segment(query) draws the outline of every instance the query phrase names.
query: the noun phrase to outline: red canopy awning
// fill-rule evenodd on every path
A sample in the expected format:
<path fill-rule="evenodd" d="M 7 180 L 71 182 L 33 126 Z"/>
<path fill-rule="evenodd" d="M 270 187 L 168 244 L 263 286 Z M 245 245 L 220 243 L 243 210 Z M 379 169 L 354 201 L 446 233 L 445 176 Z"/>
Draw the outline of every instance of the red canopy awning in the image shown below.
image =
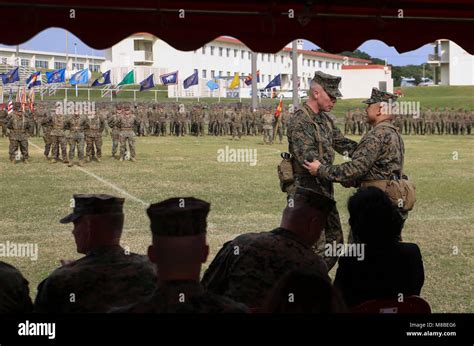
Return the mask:
<path fill-rule="evenodd" d="M 137 32 L 150 32 L 179 50 L 194 50 L 221 35 L 227 35 L 239 39 L 251 49 L 260 52 L 276 52 L 289 42 L 297 38 L 306 39 L 331 52 L 335 53 L 345 50 L 354 50 L 368 39 L 378 39 L 402 52 L 415 49 L 422 45 L 442 38 L 454 41 L 474 55 L 474 2 L 470 0 L 410 0 L 390 1 L 386 0 L 357 2 L 348 0 L 320 1 L 313 0 L 289 1 L 242 0 L 236 1 L 182 1 L 148 0 L 123 1 L 109 0 L 81 0 L 61 1 L 57 0 L 17 1 L 0 1 L 0 10 L 3 27 L 0 42 L 9 45 L 21 44 L 48 27 L 61 27 L 76 35 L 93 48 L 104 49 Z"/>

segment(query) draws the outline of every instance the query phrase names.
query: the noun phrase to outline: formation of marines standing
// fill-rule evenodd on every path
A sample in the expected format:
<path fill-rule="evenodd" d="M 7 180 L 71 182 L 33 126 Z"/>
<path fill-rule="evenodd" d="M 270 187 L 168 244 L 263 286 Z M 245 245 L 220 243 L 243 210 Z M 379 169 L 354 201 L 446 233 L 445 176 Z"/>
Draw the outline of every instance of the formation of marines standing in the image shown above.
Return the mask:
<path fill-rule="evenodd" d="M 401 133 L 407 135 L 471 135 L 474 124 L 474 110 L 468 110 L 461 108 L 457 109 L 446 107 L 443 109 L 437 107 L 433 109 L 432 108 L 422 109 L 419 114 L 397 114 L 394 120 L 394 125 L 399 128 Z M 372 125 L 365 123 L 365 113 L 359 108 L 347 111 L 345 118 L 344 129 L 344 134 L 361 135 L 368 133 L 372 129 Z"/>

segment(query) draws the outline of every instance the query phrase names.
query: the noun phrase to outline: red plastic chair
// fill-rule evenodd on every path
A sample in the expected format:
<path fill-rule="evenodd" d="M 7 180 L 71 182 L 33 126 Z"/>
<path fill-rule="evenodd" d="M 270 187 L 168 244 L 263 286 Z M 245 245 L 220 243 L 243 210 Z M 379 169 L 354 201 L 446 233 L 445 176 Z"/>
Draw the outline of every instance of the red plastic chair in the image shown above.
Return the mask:
<path fill-rule="evenodd" d="M 370 313 L 374 314 L 385 313 L 407 313 L 430 314 L 431 310 L 429 303 L 425 300 L 419 296 L 412 295 L 405 298 L 403 302 L 398 302 L 398 299 L 379 299 L 367 301 L 358 305 L 354 307 L 349 311 L 352 313 Z"/>

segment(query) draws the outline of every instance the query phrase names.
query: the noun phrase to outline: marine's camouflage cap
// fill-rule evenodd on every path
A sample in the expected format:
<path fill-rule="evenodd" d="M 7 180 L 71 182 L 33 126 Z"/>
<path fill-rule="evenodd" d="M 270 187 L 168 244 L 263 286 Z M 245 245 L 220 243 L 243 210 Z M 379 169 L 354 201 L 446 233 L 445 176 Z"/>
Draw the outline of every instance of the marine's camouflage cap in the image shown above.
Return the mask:
<path fill-rule="evenodd" d="M 147 209 L 147 213 L 150 219 L 150 225 L 152 233 L 157 236 L 191 236 L 206 233 L 207 227 L 207 223 L 206 219 L 210 209 L 210 204 L 202 200 L 191 197 L 177 197 L 153 204 Z"/>
<path fill-rule="evenodd" d="M 322 86 L 327 93 L 331 96 L 335 98 L 342 97 L 342 94 L 339 89 L 339 85 L 341 80 L 341 77 L 331 75 L 324 73 L 320 71 L 317 71 L 312 80 Z"/>
<path fill-rule="evenodd" d="M 379 90 L 379 89 L 374 87 L 372 90 L 371 96 L 369 99 L 362 101 L 363 103 L 370 104 L 382 102 L 389 102 L 389 100 L 395 101 L 397 100 L 397 96 L 391 93 L 384 91 Z"/>
<path fill-rule="evenodd" d="M 60 220 L 63 224 L 72 222 L 84 215 L 91 214 L 122 214 L 124 201 L 126 199 L 104 194 L 73 194 L 74 202 L 74 208 L 72 213 Z"/>
<path fill-rule="evenodd" d="M 295 192 L 294 198 L 302 198 L 309 204 L 326 213 L 328 213 L 336 204 L 335 200 L 317 192 L 311 189 L 298 186 Z"/>

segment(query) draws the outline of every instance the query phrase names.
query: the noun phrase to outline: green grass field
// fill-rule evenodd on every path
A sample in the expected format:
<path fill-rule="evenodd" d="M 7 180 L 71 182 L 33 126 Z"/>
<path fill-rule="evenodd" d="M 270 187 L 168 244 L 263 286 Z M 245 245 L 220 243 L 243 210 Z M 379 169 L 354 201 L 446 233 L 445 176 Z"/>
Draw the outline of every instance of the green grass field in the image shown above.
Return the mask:
<path fill-rule="evenodd" d="M 39 248 L 38 261 L 14 257 L 0 258 L 18 267 L 30 282 L 31 294 L 35 296 L 37 284 L 59 264 L 59 259 L 78 258 L 71 232 L 72 226 L 59 224 L 58 220 L 70 212 L 69 202 L 73 193 L 105 193 L 122 195 L 109 185 L 85 173 L 90 172 L 146 203 L 156 202 L 172 196 L 194 196 L 211 202 L 208 237 L 211 248 L 210 260 L 225 241 L 245 232 L 270 230 L 279 225 L 281 212 L 285 204 L 285 195 L 280 191 L 276 174 L 279 152 L 287 149 L 286 139 L 282 145 L 264 146 L 261 137 L 247 137 L 237 142 L 225 137 L 180 137 L 142 137 L 137 139 L 137 163 L 115 161 L 110 156 L 111 143 L 109 137 L 104 141 L 104 162 L 87 164 L 84 172 L 76 167 L 69 168 L 63 164 L 49 164 L 43 158 L 42 151 L 30 144 L 31 165 L 18 164 L 13 166 L 8 160 L 8 140 L 0 137 L 1 202 L 0 207 L 0 242 L 37 243 Z M 474 312 L 473 274 L 474 260 L 474 151 L 474 136 L 406 136 L 406 172 L 417 184 L 418 201 L 407 222 L 404 231 L 404 240 L 418 243 L 423 253 L 426 278 L 422 294 L 430 303 L 434 312 Z M 136 253 L 144 253 L 150 241 L 149 222 L 142 203 L 127 197 L 125 205 L 126 220 L 122 243 Z M 247 163 L 221 163 L 217 161 L 217 151 L 227 145 L 231 148 L 257 148 L 257 166 L 252 166 Z M 355 190 L 336 186 L 335 193 L 346 237 L 348 232 L 346 200 Z M 42 138 L 32 138 L 31 142 L 42 148 Z M 453 160 L 453 152 L 458 152 L 458 160 Z M 453 255 L 453 247 L 457 247 L 458 253 Z M 339 155 L 337 162 L 343 161 Z"/>

